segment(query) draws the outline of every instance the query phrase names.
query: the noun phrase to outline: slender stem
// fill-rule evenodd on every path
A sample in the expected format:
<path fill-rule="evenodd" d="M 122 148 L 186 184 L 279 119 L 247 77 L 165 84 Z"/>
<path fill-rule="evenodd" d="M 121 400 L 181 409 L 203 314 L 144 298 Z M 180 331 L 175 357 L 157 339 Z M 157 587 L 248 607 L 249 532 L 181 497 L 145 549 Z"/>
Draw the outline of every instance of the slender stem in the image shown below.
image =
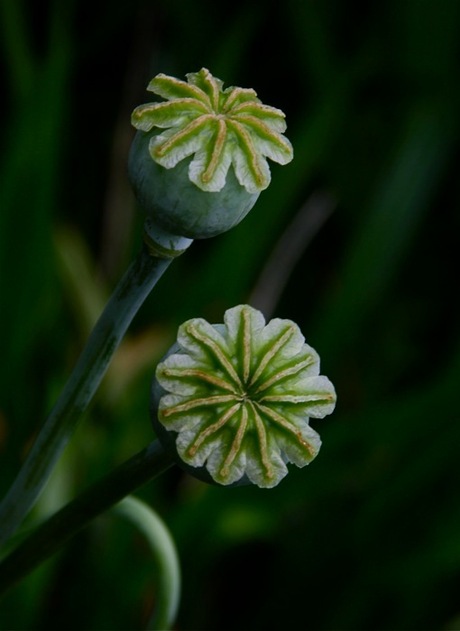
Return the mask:
<path fill-rule="evenodd" d="M 155 440 L 149 446 L 115 469 L 39 526 L 6 557 L 0 563 L 0 595 L 59 549 L 65 542 L 97 516 L 131 493 L 140 486 L 167 470 L 173 463 L 172 456 Z"/>
<path fill-rule="evenodd" d="M 180 598 L 181 584 L 179 561 L 175 545 L 167 527 L 154 511 L 147 504 L 132 496 L 128 496 L 114 507 L 114 511 L 129 519 L 144 535 L 148 542 L 155 562 L 157 577 L 155 608 L 147 628 L 152 631 L 158 631 L 170 629 L 176 617 Z"/>
<path fill-rule="evenodd" d="M 145 244 L 141 251 L 115 289 L 111 298 L 99 319 L 65 387 L 38 436 L 10 490 L 0 505 L 0 545 L 4 543 L 16 530 L 35 502 L 48 479 L 54 466 L 72 435 L 79 419 L 91 400 L 104 374 L 113 355 L 133 318 L 153 287 L 172 261 L 172 258 L 158 258 L 151 255 Z"/>

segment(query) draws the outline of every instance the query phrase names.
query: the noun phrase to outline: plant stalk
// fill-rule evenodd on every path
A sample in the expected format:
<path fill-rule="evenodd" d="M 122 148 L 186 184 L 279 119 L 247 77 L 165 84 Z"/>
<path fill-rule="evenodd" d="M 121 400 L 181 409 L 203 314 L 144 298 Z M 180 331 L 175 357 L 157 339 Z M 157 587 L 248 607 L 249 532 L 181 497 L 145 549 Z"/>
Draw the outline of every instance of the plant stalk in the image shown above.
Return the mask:
<path fill-rule="evenodd" d="M 179 561 L 174 541 L 168 529 L 152 508 L 134 496 L 127 496 L 113 508 L 112 512 L 127 518 L 143 534 L 147 541 L 155 564 L 157 580 L 155 588 L 155 606 L 147 627 L 147 631 L 164 631 L 171 628 L 176 618 L 179 605 L 181 588 L 181 575 Z"/>
<path fill-rule="evenodd" d="M 105 373 L 111 359 L 136 313 L 156 283 L 170 264 L 173 258 L 160 258 L 152 255 L 146 244 L 120 281 L 96 324 L 66 385 L 39 434 L 11 488 L 0 505 L 0 545 L 6 542 L 17 529 L 38 498 L 54 467 L 75 429 L 79 419 L 91 400 Z"/>
<path fill-rule="evenodd" d="M 7 556 L 0 563 L 0 596 L 54 553 L 68 540 L 97 516 L 102 513 L 141 486 L 167 470 L 174 462 L 169 453 L 156 440 L 143 450 L 115 469 L 40 525 Z"/>

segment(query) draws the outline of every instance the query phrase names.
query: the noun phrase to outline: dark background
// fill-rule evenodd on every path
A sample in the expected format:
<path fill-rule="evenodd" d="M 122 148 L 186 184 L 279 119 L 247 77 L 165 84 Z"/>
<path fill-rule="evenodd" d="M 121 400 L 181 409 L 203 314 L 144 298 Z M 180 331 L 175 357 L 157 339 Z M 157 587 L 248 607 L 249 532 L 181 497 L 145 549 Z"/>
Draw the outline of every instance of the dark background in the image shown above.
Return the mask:
<path fill-rule="evenodd" d="M 324 442 L 317 460 L 305 470 L 294 469 L 275 490 L 211 488 L 174 469 L 138 492 L 165 519 L 176 541 L 183 570 L 183 592 L 177 630 L 304 629 L 458 629 L 460 625 L 459 377 L 460 365 L 458 288 L 459 240 L 459 63 L 460 1 L 440 0 L 231 2 L 169 0 L 65 1 L 1 0 L 0 267 L 0 488 L 6 491 L 29 445 L 70 372 L 98 312 L 140 244 L 142 223 L 126 178 L 126 158 L 133 132 L 129 120 L 133 107 L 150 99 L 144 88 L 158 71 L 181 77 L 204 66 L 228 84 L 255 88 L 263 102 L 284 109 L 296 157 L 288 167 L 272 167 L 272 182 L 244 223 L 226 235 L 197 243 L 170 268 L 136 318 L 96 398 L 35 512 L 35 518 L 47 514 L 153 439 L 148 416 L 149 386 L 156 362 L 172 341 L 179 323 L 199 315 L 218 323 L 228 307 L 247 301 L 272 316 L 294 319 L 322 358 L 322 371 L 335 383 L 339 401 L 334 416 L 312 423 Z M 12 591 L 0 606 L 1 629 L 141 629 L 155 597 L 155 569 L 141 536 L 112 516 L 101 518 L 37 572 Z"/>

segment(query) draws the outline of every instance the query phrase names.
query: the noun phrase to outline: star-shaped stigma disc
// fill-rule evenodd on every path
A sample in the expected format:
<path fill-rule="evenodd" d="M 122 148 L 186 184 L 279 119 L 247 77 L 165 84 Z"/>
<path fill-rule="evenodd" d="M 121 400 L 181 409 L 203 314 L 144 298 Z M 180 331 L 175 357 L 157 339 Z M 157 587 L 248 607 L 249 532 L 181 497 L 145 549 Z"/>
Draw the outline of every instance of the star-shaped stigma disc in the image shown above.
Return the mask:
<path fill-rule="evenodd" d="M 176 449 L 182 460 L 193 467 L 205 467 L 215 482 L 226 485 L 235 483 L 244 476 L 260 487 L 274 487 L 286 474 L 289 461 L 302 468 L 318 454 L 321 442 L 319 436 L 309 425 L 309 418 L 321 418 L 333 412 L 336 399 L 334 388 L 329 379 L 319 374 L 319 356 L 307 343 L 297 325 L 289 320 L 274 319 L 267 324 L 260 312 L 244 304 L 226 311 L 223 325 L 212 325 L 202 319 L 189 320 L 180 327 L 177 340 L 179 351 L 169 355 L 157 368 L 156 377 L 163 391 L 158 407 L 158 420 L 168 431 L 177 432 Z"/>
<path fill-rule="evenodd" d="M 162 97 L 165 101 L 145 104 L 136 108 L 132 115 L 132 124 L 136 129 L 146 132 L 158 128 L 159 132 L 150 138 L 149 151 L 153 160 L 167 169 L 171 169 L 184 159 L 193 156 L 189 166 L 189 178 L 197 187 L 208 192 L 218 192 L 224 187 L 229 167 L 233 167 L 238 182 L 250 193 L 258 193 L 270 184 L 270 171 L 267 158 L 281 164 L 289 163 L 293 157 L 292 145 L 283 134 L 286 128 L 285 117 L 281 110 L 262 104 L 254 90 L 235 87 L 223 88 L 223 82 L 204 68 L 198 72 L 187 74 L 187 82 L 159 73 L 148 85 L 148 90 Z"/>

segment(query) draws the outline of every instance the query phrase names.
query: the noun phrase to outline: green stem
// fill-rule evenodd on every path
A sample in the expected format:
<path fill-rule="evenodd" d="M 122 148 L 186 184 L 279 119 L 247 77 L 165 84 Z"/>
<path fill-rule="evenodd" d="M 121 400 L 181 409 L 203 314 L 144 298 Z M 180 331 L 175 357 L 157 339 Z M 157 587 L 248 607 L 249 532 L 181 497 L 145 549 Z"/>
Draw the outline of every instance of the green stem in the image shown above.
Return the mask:
<path fill-rule="evenodd" d="M 113 294 L 97 323 L 61 395 L 40 432 L 15 481 L 0 506 L 0 545 L 4 543 L 17 529 L 35 502 L 48 479 L 54 466 L 74 431 L 79 419 L 91 400 L 107 368 L 111 358 L 117 348 L 133 318 L 153 287 L 172 261 L 173 253 L 169 252 L 170 258 L 159 258 L 151 255 L 151 250 L 145 245 L 115 289 Z"/>
<path fill-rule="evenodd" d="M 154 611 L 147 628 L 151 631 L 158 631 L 170 629 L 176 617 L 180 596 L 181 583 L 179 562 L 174 542 L 168 530 L 163 522 L 149 506 L 135 497 L 128 496 L 115 506 L 114 511 L 129 519 L 143 534 L 148 542 L 155 561 L 157 580 Z"/>
<path fill-rule="evenodd" d="M 162 473 L 174 463 L 169 453 L 157 441 L 153 441 L 149 446 L 115 469 L 39 526 L 6 557 L 0 563 L 0 596 L 55 552 L 69 539 L 93 519 L 131 493 L 140 486 Z"/>

